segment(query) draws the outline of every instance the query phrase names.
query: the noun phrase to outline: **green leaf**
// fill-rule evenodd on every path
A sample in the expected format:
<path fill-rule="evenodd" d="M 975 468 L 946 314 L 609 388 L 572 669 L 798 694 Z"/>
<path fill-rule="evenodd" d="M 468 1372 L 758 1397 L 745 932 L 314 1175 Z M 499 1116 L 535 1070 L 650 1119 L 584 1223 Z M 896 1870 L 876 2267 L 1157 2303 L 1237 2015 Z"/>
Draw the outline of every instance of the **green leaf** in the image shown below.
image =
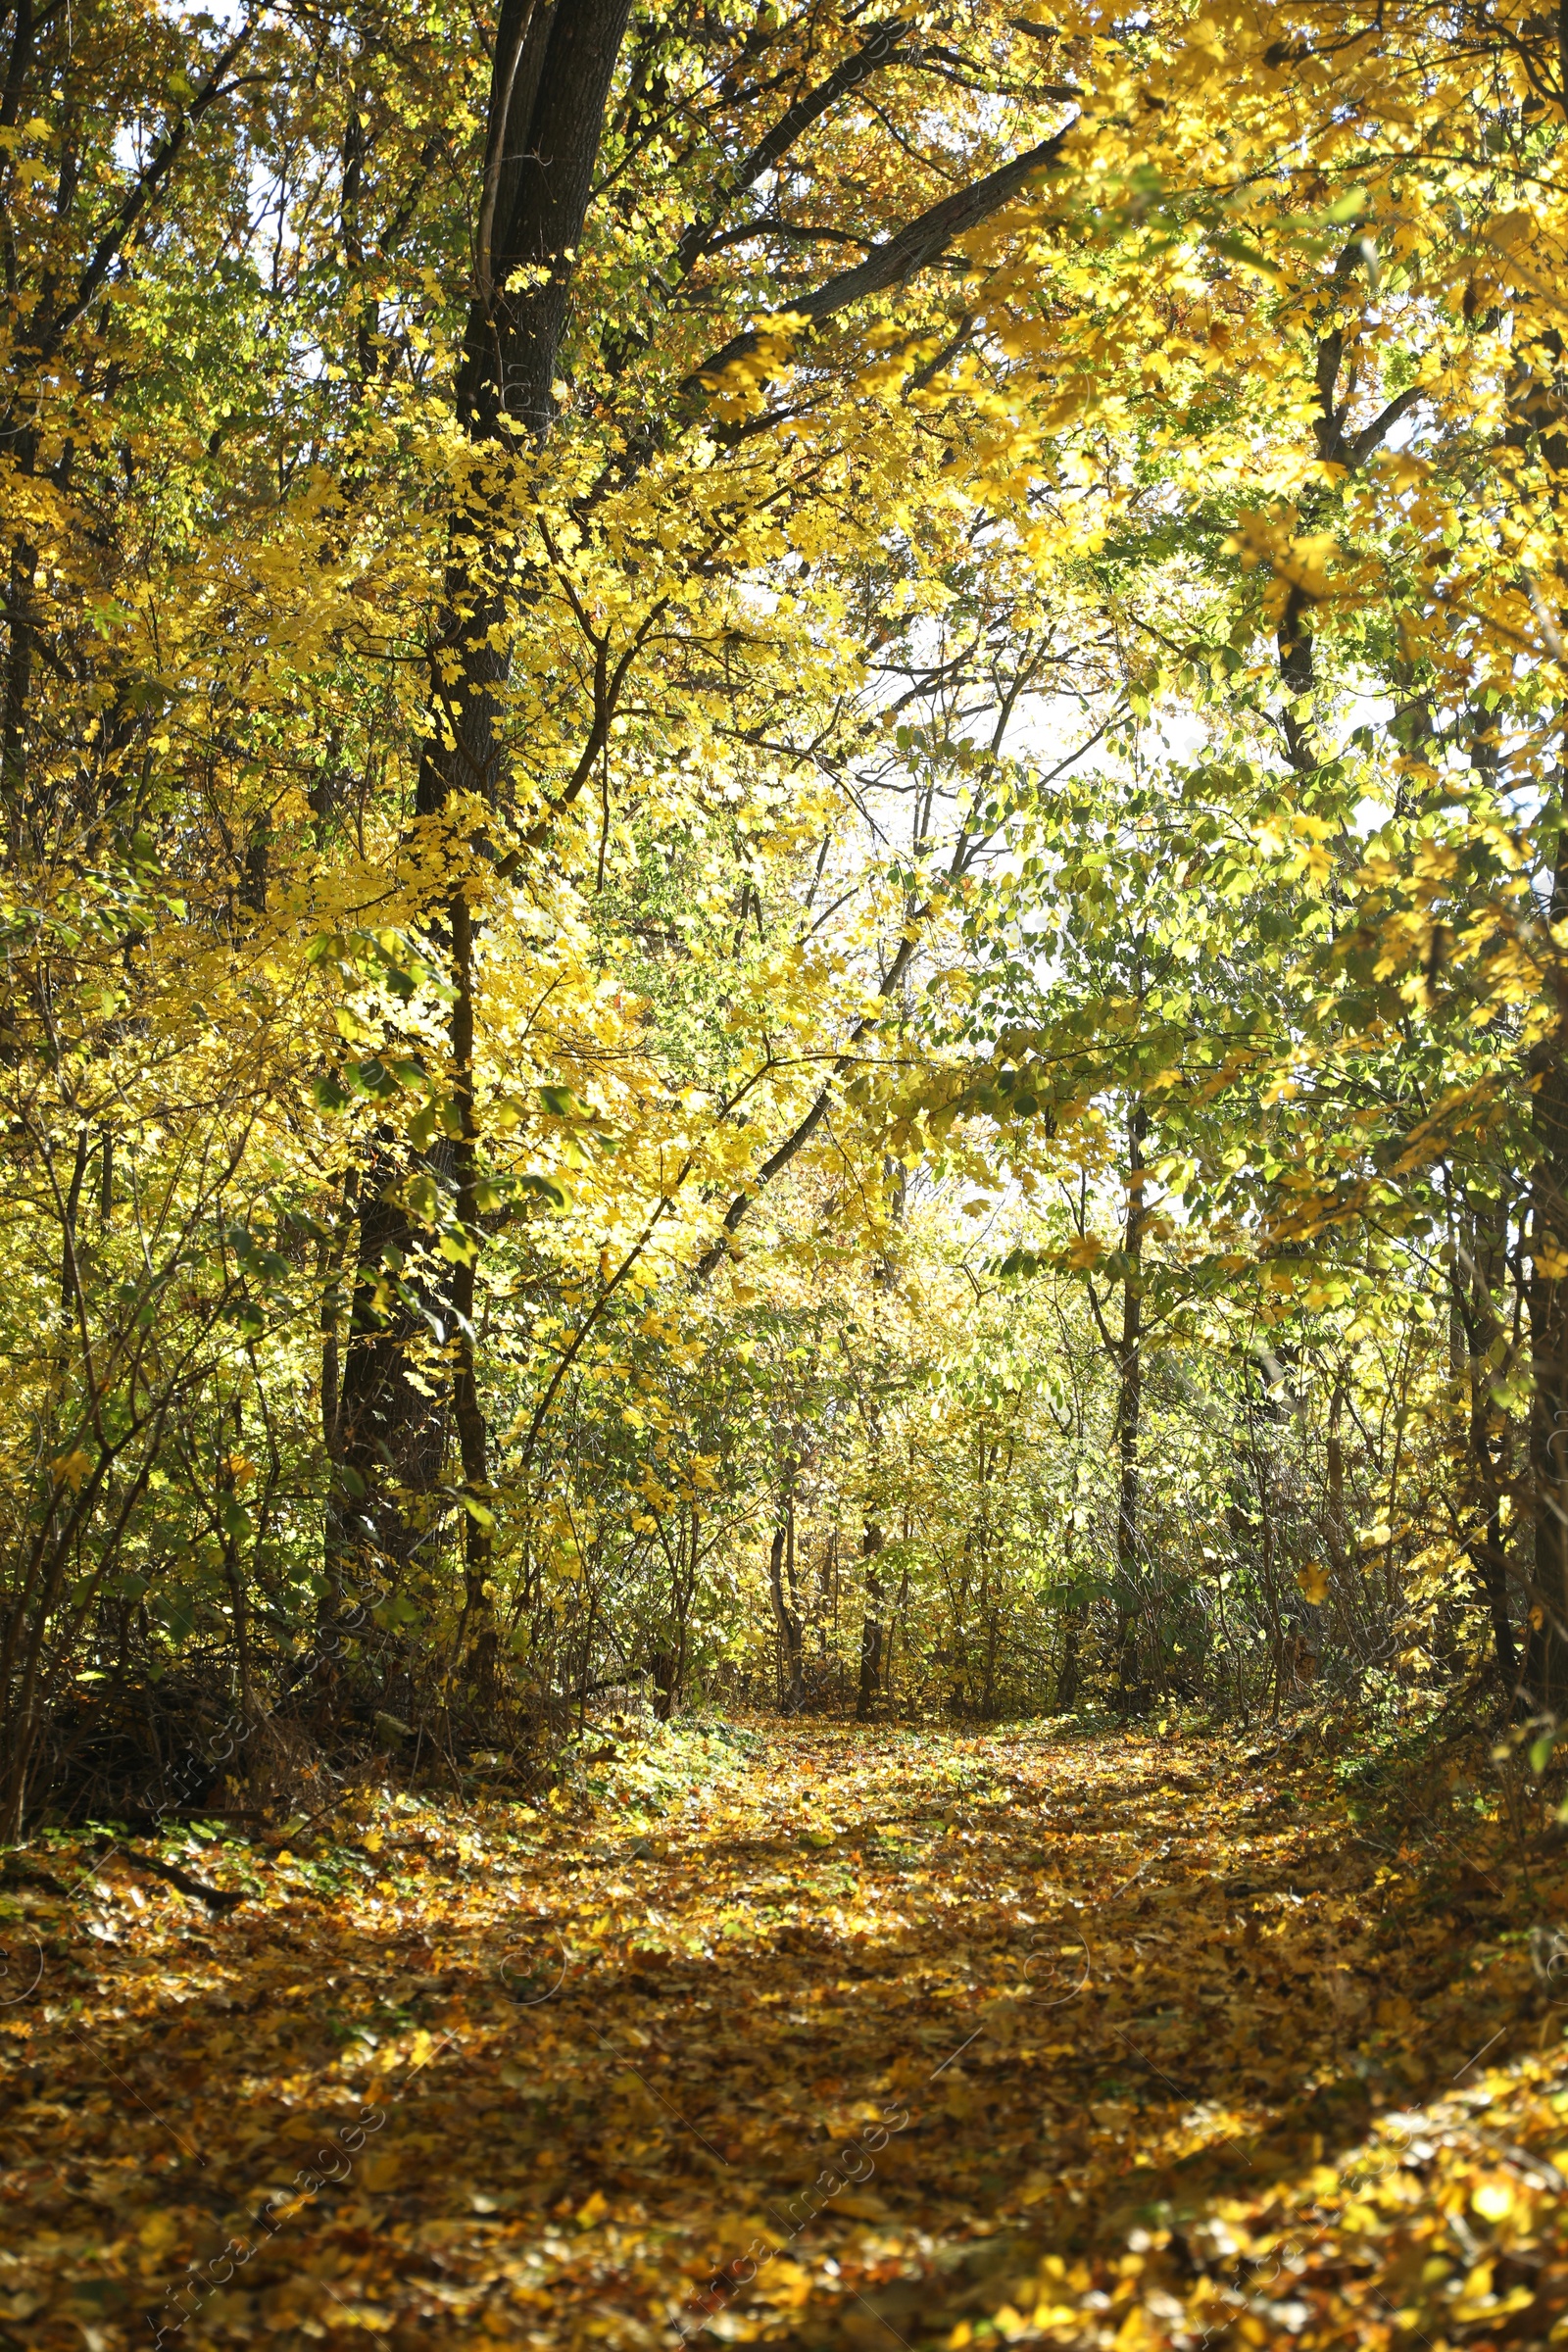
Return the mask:
<path fill-rule="evenodd" d="M 553 1206 L 563 1209 L 567 1205 L 568 1196 L 558 1182 L 535 1171 L 528 1171 L 519 1175 L 516 1181 L 520 1190 L 545 1200 Z"/>
<path fill-rule="evenodd" d="M 363 1061 L 346 1063 L 344 1067 L 344 1077 L 355 1090 L 380 1101 L 387 1101 L 399 1091 L 397 1079 L 379 1058 L 371 1057 Z"/>
<path fill-rule="evenodd" d="M 445 1205 L 443 1195 L 434 1178 L 426 1172 L 420 1172 L 410 1179 L 403 1191 L 404 1203 L 410 1214 L 424 1224 L 431 1225 L 436 1223 Z"/>
<path fill-rule="evenodd" d="M 1215 250 L 1225 258 L 1275 283 L 1279 282 L 1281 275 L 1279 267 L 1235 234 L 1214 238 Z"/>
<path fill-rule="evenodd" d="M 166 1630 L 176 1642 L 182 1642 L 190 1637 L 196 1627 L 196 1610 L 193 1596 L 182 1588 L 165 1597 L 159 1612 Z"/>

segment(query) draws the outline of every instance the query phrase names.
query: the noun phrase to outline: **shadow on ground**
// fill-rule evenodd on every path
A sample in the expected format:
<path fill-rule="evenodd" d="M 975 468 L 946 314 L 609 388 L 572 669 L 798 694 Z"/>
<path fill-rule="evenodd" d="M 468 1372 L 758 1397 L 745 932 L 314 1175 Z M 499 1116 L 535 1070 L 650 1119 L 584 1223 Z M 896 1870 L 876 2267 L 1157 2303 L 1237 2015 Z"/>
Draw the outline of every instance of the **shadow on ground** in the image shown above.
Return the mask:
<path fill-rule="evenodd" d="M 810 2347 L 967 2340 L 1194 2342 L 1210 2293 L 1209 2342 L 1290 2304 L 1309 2316 L 1335 2196 L 1360 2194 L 1372 2128 L 1556 2045 L 1561 2017 L 1530 1978 L 1527 1930 L 1563 1909 L 1561 1886 L 1433 1810 L 1380 1846 L 1360 1839 L 1323 1768 L 1250 1770 L 1225 1754 L 1137 1741 L 843 1734 L 791 1725 L 667 1824 L 668 1851 L 646 1858 L 613 1820 L 518 1831 L 432 1817 L 364 1833 L 354 1870 L 271 1860 L 256 1899 L 213 1921 L 178 1893 L 110 1872 L 68 1907 L 46 1892 L 13 1906 L 12 1946 L 37 1945 L 40 1983 L 3 2010 L 10 2149 L 0 2332 L 24 2346 L 338 2341 L 671 2345 L 699 2331 Z M 1256 2248 L 1294 2217 L 1299 2242 L 1270 2304 Z M 1123 2337 L 1132 2276 L 1144 2333 Z"/>

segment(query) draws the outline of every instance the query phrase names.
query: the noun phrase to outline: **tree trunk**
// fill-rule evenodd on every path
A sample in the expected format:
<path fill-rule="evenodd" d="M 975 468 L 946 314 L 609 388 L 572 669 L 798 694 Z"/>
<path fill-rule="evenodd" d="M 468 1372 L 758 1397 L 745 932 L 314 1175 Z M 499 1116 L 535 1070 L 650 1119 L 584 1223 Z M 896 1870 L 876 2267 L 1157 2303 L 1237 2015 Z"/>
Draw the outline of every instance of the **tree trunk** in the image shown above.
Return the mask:
<path fill-rule="evenodd" d="M 1568 977 L 1555 965 L 1549 981 L 1556 997 L 1556 1023 L 1531 1055 L 1533 1169 L 1530 1208 L 1531 1268 L 1527 1296 L 1534 1387 L 1529 1436 L 1529 1449 L 1535 1550 L 1523 1685 L 1536 1707 L 1554 1714 L 1568 1713 L 1568 1065 L 1564 1052 L 1568 1015 Z M 1560 830 L 1555 851 L 1550 915 L 1553 928 L 1568 921 L 1568 862 Z"/>
<path fill-rule="evenodd" d="M 35 630 L 34 604 L 38 552 L 31 543 L 20 537 L 12 546 L 6 596 L 8 637 L 0 716 L 0 793 L 5 805 L 8 853 L 14 866 L 37 848 L 38 817 L 30 803 L 27 750 L 27 713 L 31 688 Z M 32 432 L 24 432 L 14 441 L 16 471 L 24 477 L 33 475 L 37 443 Z"/>
<path fill-rule="evenodd" d="M 898 1593 L 895 1597 L 887 1626 L 883 1665 L 883 1689 L 890 1715 L 896 1717 L 898 1710 L 896 1693 L 900 1637 L 903 1637 L 903 1668 L 907 1686 L 908 1666 L 907 1613 L 910 1591 L 909 1571 L 906 1564 L 902 1572 Z M 906 1512 L 904 1542 L 910 1541 Z"/>
<path fill-rule="evenodd" d="M 787 1500 L 774 1529 L 769 1557 L 769 1588 L 781 1644 L 782 1663 L 781 1691 L 787 1704 L 796 1710 L 804 1703 L 803 1632 L 798 1610 L 792 1606 L 794 1582 L 793 1576 L 787 1592 L 785 1581 L 785 1559 L 792 1536 L 793 1508 Z"/>
<path fill-rule="evenodd" d="M 463 1470 L 465 1572 L 464 1625 L 470 1684 L 482 1706 L 491 1703 L 496 1690 L 499 1648 L 491 1575 L 494 1526 L 489 1476 L 487 1424 L 478 1390 L 474 1318 L 476 1303 L 475 1268 L 479 1246 L 477 1198 L 478 1139 L 473 1097 L 473 938 L 466 900 L 460 892 L 452 906 L 453 964 L 458 991 L 451 1022 L 455 1088 L 462 1132 L 454 1149 L 458 1216 L 467 1241 L 467 1254 L 454 1267 L 451 1282 L 453 1374 L 453 1407 Z"/>
<path fill-rule="evenodd" d="M 1063 1625 L 1063 1646 L 1054 1703 L 1059 1712 L 1070 1713 L 1075 1706 L 1081 1680 L 1081 1641 L 1085 1612 L 1082 1604 L 1074 1604 L 1067 1610 Z"/>
<path fill-rule="evenodd" d="M 1492 1296 L 1498 1250 L 1492 1236 L 1482 1233 L 1479 1217 L 1468 1215 L 1450 1268 L 1450 1328 L 1458 1327 L 1456 1383 L 1465 1399 L 1470 1474 L 1466 1503 L 1470 1527 L 1464 1545 L 1488 1603 L 1498 1680 L 1509 1696 L 1517 1694 L 1520 1678 L 1519 1658 L 1510 1609 L 1507 1544 L 1502 1516 L 1505 1471 L 1503 1434 L 1494 1437 L 1490 1349 L 1498 1328 Z"/>
<path fill-rule="evenodd" d="M 1342 1579 L 1348 1570 L 1349 1530 L 1345 1499 L 1343 1417 L 1347 1396 L 1347 1388 L 1344 1379 L 1337 1379 L 1332 1393 L 1326 1434 L 1327 1506 L 1324 1522 L 1325 1543 L 1336 1577 Z"/>
<path fill-rule="evenodd" d="M 408 1495 L 435 1486 L 446 1443 L 442 1410 L 410 1379 L 410 1350 L 421 1321 L 407 1263 L 415 1243 L 407 1213 L 389 1196 L 402 1171 L 391 1138 L 383 1132 L 359 1182 L 360 1227 L 357 1270 L 350 1301 L 347 1338 L 342 1352 L 337 1427 L 337 1476 L 327 1511 L 328 1589 L 338 1589 L 361 1568 L 372 1567 L 395 1582 L 405 1573 L 422 1532 L 408 1506 Z"/>
<path fill-rule="evenodd" d="M 858 1721 L 870 1719 L 881 1697 L 884 1634 L 882 1615 L 882 1583 L 876 1562 L 885 1543 L 882 1529 L 869 1521 L 864 1526 L 862 1547 L 864 1590 L 857 1711 Z"/>
<path fill-rule="evenodd" d="M 1117 1680 L 1124 1696 L 1129 1689 L 1133 1631 L 1137 1617 L 1141 1545 L 1141 1489 L 1139 1449 L 1142 1400 L 1142 1295 L 1141 1262 L 1145 1212 L 1143 1202 L 1144 1173 L 1143 1146 L 1149 1125 L 1146 1108 L 1138 1102 L 1130 1112 L 1128 1128 L 1128 1194 L 1123 1245 L 1128 1266 L 1123 1284 L 1123 1316 L 1118 1360 L 1119 1379 L 1115 1430 L 1118 1471 L 1117 1544 Z"/>
<path fill-rule="evenodd" d="M 554 416 L 553 381 L 574 262 L 589 202 L 608 97 L 631 0 L 504 0 L 493 60 L 485 169 L 477 220 L 476 275 L 457 388 L 458 416 L 476 455 L 453 524 L 444 607 L 429 647 L 430 699 L 437 722 L 422 749 L 415 802 L 418 816 L 438 816 L 458 792 L 489 808 L 499 799 L 504 751 L 501 708 L 514 623 L 512 430 L 538 444 Z M 450 1034 L 451 1074 L 460 1131 L 449 1168 L 470 1252 L 435 1298 L 365 1311 L 389 1250 L 410 1262 L 418 1239 L 407 1212 L 385 1197 L 391 1171 L 382 1175 L 363 1228 L 356 1327 L 343 1365 L 344 1460 L 359 1478 L 374 1477 L 381 1498 L 374 1516 L 381 1549 L 398 1562 L 410 1556 L 420 1532 L 399 1494 L 427 1495 L 440 1480 L 444 1417 L 405 1376 L 401 1359 L 418 1327 L 418 1304 L 437 1316 L 451 1344 L 452 1411 L 462 1456 L 465 1500 L 466 1623 L 471 1662 L 482 1679 L 494 1673 L 487 1428 L 475 1378 L 473 1346 L 474 1259 L 482 1243 L 474 1202 L 481 1148 L 472 1104 L 475 1005 L 471 901 L 461 885 L 446 906 L 446 931 L 455 983 Z"/>

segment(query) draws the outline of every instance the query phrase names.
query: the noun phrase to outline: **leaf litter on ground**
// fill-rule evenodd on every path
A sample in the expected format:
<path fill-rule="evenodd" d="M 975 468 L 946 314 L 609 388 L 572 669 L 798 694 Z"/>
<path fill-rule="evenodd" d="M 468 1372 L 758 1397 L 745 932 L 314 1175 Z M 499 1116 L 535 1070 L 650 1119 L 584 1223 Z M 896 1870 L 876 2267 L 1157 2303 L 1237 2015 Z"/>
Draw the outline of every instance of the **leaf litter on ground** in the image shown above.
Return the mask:
<path fill-rule="evenodd" d="M 1500 1823 L 1440 1811 L 1368 1838 L 1324 1762 L 1250 1761 L 1231 1744 L 1022 1725 L 981 1735 L 758 1722 L 588 1730 L 548 1801 L 374 1790 L 266 1841 L 201 1823 L 156 1840 L 160 1877 L 94 1833 L 54 1833 L 4 1881 L 0 2047 L 6 2118 L 0 2339 L 24 2347 L 331 2343 L 670 2347 L 698 2336 L 807 2347 L 1364 2345 L 1526 2346 L 1568 2337 L 1568 2077 L 1553 1937 L 1568 1909 L 1561 1854 L 1521 1855 Z M 182 1880 L 246 1898 L 217 1910 Z"/>

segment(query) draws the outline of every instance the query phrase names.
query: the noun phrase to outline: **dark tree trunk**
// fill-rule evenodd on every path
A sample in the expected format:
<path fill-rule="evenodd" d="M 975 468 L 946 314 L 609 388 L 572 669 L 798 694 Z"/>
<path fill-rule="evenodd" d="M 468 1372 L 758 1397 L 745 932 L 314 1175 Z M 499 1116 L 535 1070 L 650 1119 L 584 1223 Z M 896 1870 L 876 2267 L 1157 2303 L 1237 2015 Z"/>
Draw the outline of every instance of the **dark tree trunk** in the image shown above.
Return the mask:
<path fill-rule="evenodd" d="M 457 394 L 460 417 L 475 456 L 452 533 L 445 609 L 431 636 L 429 689 L 438 723 L 420 755 L 416 812 L 435 816 L 461 792 L 491 808 L 499 801 L 504 747 L 500 698 L 511 663 L 512 427 L 537 445 L 550 426 L 558 350 L 612 76 L 629 16 L 629 0 L 579 0 L 557 8 L 540 0 L 505 0 L 495 49 L 475 272 Z M 355 1327 L 342 1368 L 343 1459 L 360 1477 L 374 1476 L 380 1500 L 375 1516 L 380 1549 L 405 1561 L 418 1539 L 405 1499 L 426 1494 L 440 1481 L 445 1418 L 408 1379 L 401 1360 L 419 1321 L 406 1301 L 375 1312 L 363 1306 L 389 1250 L 412 1261 L 418 1239 L 407 1212 L 385 1197 L 385 1178 L 364 1222 Z M 473 1356 L 474 1259 L 482 1243 L 475 1202 L 480 1144 L 473 1108 L 474 1002 L 473 926 L 469 896 L 459 887 L 444 918 L 456 991 L 450 1025 L 451 1077 L 460 1132 L 439 1172 L 453 1187 L 470 1253 L 426 1304 L 450 1340 L 452 1418 L 460 1445 L 465 1497 L 466 1630 L 471 1666 L 486 1681 L 494 1671 L 488 1435 Z"/>
<path fill-rule="evenodd" d="M 27 708 L 30 694 L 34 637 L 33 597 L 38 551 L 22 539 L 13 546 L 7 594 L 8 640 L 3 692 L 3 717 L 0 721 L 0 779 L 7 814 L 8 849 L 14 863 L 35 847 L 36 814 L 30 804 L 27 748 Z M 23 471 L 31 472 L 31 464 L 24 464 Z"/>
<path fill-rule="evenodd" d="M 459 1220 L 467 1239 L 468 1252 L 454 1268 L 451 1279 L 451 1346 L 454 1353 L 453 1411 L 460 1448 L 465 1505 L 465 1630 L 467 1636 L 470 1682 L 482 1704 L 494 1697 L 499 1648 L 491 1580 L 493 1539 L 487 1424 L 478 1389 L 474 1318 L 477 1303 L 475 1274 L 480 1235 L 477 1204 L 478 1138 L 473 1100 L 473 1001 L 472 931 L 466 900 L 459 895 L 452 907 L 453 961 L 458 993 L 452 1015 L 452 1045 L 461 1133 L 453 1152 Z"/>
<path fill-rule="evenodd" d="M 804 1701 L 803 1631 L 795 1597 L 793 1575 L 786 1590 L 785 1573 L 786 1554 L 793 1538 L 793 1508 L 787 1501 L 773 1533 L 769 1558 L 769 1589 L 781 1642 L 783 1671 L 781 1679 L 786 1703 L 797 1710 Z"/>
<path fill-rule="evenodd" d="M 1536 1047 L 1531 1058 L 1534 1163 L 1530 1208 L 1531 1270 L 1527 1295 L 1534 1387 L 1529 1441 L 1535 1552 L 1523 1686 L 1536 1706 L 1555 1714 L 1568 1713 L 1568 974 L 1554 966 L 1550 980 L 1557 1000 L 1554 1029 Z M 1568 864 L 1559 831 L 1550 906 L 1552 928 L 1568 921 Z"/>
<path fill-rule="evenodd" d="M 868 1521 L 863 1530 L 862 1545 L 864 1599 L 860 1645 L 857 1712 L 858 1720 L 868 1720 L 873 1714 L 882 1696 L 884 1628 L 882 1615 L 883 1590 L 877 1562 L 885 1542 L 882 1528 Z"/>
<path fill-rule="evenodd" d="M 439 1477 L 445 1436 L 442 1410 L 410 1379 L 410 1348 L 422 1324 L 408 1266 L 414 1239 L 406 1212 L 389 1196 L 402 1171 L 391 1138 L 383 1135 L 361 1177 L 358 1263 L 349 1304 L 348 1332 L 341 1352 L 336 1436 L 337 1473 L 328 1518 L 328 1585 L 335 1591 L 367 1566 L 395 1581 L 406 1571 L 421 1533 L 408 1507 L 408 1493 L 430 1488 Z"/>
<path fill-rule="evenodd" d="M 1141 1506 L 1140 1443 L 1143 1383 L 1141 1260 L 1145 1215 L 1143 1200 L 1144 1171 L 1143 1148 L 1148 1126 L 1147 1112 L 1141 1102 L 1130 1113 L 1128 1131 L 1128 1196 L 1123 1245 L 1128 1266 L 1123 1284 L 1123 1316 L 1118 1361 L 1119 1380 L 1115 1428 L 1118 1467 L 1117 1548 L 1117 1680 L 1124 1693 L 1130 1686 L 1133 1637 L 1137 1618 L 1141 1548 Z"/>
<path fill-rule="evenodd" d="M 1503 1240 L 1483 1230 L 1480 1217 L 1467 1213 L 1460 1225 L 1460 1240 L 1450 1267 L 1450 1370 L 1466 1403 L 1469 1464 L 1466 1550 L 1488 1603 L 1498 1681 L 1510 1697 L 1518 1692 L 1520 1664 L 1511 1612 L 1507 1549 L 1502 1510 L 1506 1480 L 1505 1434 L 1494 1431 L 1492 1393 L 1494 1365 L 1489 1351 L 1500 1333 L 1493 1296 Z"/>
<path fill-rule="evenodd" d="M 1081 1681 L 1081 1642 L 1085 1613 L 1082 1604 L 1072 1604 L 1064 1618 L 1062 1654 L 1056 1685 L 1054 1703 L 1059 1712 L 1069 1713 L 1075 1706 Z"/>
<path fill-rule="evenodd" d="M 1533 1168 L 1529 1203 L 1531 1270 L 1526 1297 L 1533 1374 L 1529 1462 L 1534 1549 L 1521 1698 L 1551 1713 L 1568 1713 L 1568 1278 L 1559 1270 L 1568 1253 L 1568 976 L 1554 960 L 1546 983 L 1555 1001 L 1553 1026 L 1531 1053 Z M 1522 361 L 1509 381 L 1507 443 L 1522 451 L 1534 444 L 1558 481 L 1568 469 L 1568 445 L 1556 373 L 1564 358 L 1561 334 L 1553 327 L 1543 336 L 1540 349 L 1552 365 L 1550 375 Z M 1568 918 L 1568 864 L 1564 852 L 1564 793 L 1558 787 L 1556 824 L 1548 918 L 1553 930 Z"/>

